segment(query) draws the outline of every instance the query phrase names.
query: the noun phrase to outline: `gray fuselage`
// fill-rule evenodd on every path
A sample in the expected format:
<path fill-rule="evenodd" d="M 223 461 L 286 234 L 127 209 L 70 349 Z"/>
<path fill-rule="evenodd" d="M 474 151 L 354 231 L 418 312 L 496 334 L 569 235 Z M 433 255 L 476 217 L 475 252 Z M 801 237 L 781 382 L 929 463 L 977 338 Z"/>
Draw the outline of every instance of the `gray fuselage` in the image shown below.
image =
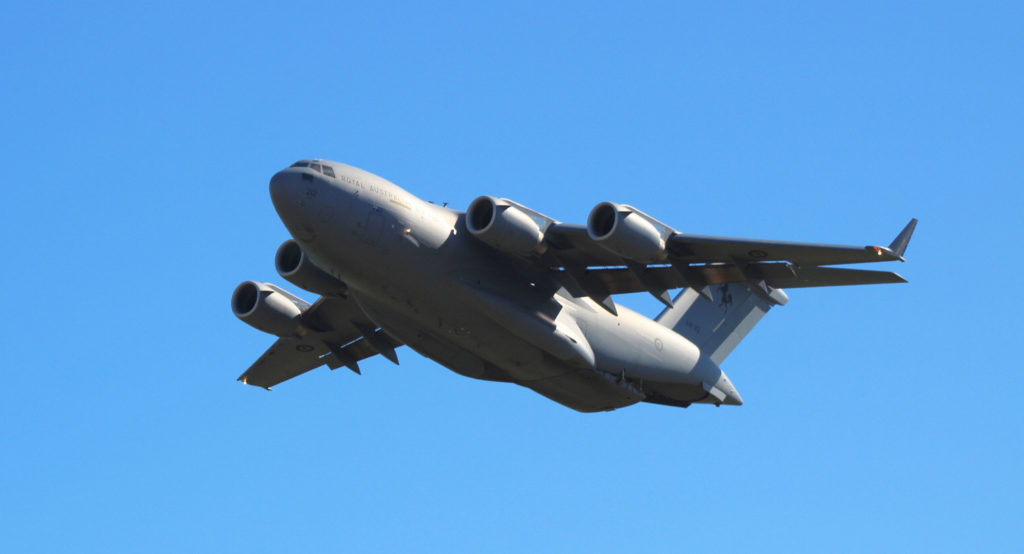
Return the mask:
<path fill-rule="evenodd" d="M 348 285 L 350 295 L 379 327 L 417 352 L 467 377 L 518 383 L 574 409 L 587 412 L 620 408 L 645 399 L 678 405 L 714 401 L 707 392 L 711 386 L 725 394 L 725 404 L 741 404 L 738 393 L 723 372 L 684 337 L 650 319 L 620 306 L 616 316 L 586 297 L 575 298 L 566 292 L 551 269 L 485 245 L 466 231 L 463 213 L 427 203 L 384 179 L 354 167 L 332 162 L 335 178 L 301 167 L 286 168 L 272 178 L 270 188 L 274 205 L 285 225 L 314 263 Z"/>

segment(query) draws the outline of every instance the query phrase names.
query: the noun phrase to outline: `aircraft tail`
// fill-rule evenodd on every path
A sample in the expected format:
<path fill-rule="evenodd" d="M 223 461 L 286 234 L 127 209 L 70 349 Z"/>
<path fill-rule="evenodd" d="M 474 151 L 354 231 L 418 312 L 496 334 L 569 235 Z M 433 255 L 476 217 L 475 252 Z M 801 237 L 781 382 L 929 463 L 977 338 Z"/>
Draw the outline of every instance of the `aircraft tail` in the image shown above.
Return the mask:
<path fill-rule="evenodd" d="M 789 297 L 780 289 L 770 289 L 761 283 L 741 283 L 711 285 L 707 290 L 711 297 L 710 301 L 693 288 L 686 288 L 675 298 L 674 307 L 665 309 L 655 320 L 661 324 L 686 337 L 718 366 L 723 361 L 772 306 L 785 304 Z"/>

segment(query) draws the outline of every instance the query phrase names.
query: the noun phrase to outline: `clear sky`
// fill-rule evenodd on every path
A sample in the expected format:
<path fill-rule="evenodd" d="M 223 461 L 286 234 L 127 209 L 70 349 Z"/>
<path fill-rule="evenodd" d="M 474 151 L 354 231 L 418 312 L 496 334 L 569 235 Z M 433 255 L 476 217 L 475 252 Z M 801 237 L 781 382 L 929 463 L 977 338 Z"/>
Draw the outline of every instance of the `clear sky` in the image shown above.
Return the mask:
<path fill-rule="evenodd" d="M 1024 454 L 1019 240 L 1024 199 L 1024 9 L 1020 2 L 715 3 L 518 2 L 406 3 L 90 3 L 8 2 L 0 11 L 0 139 L 4 309 L 0 419 L 0 550 L 11 552 L 309 552 L 619 552 L 709 550 L 720 552 L 1020 552 Z M 266 392 L 234 380 L 274 340 L 234 319 L 227 300 L 236 284 L 247 279 L 283 282 L 273 271 L 273 252 L 288 237 L 269 200 L 267 181 L 275 171 L 303 157 L 323 157 L 366 168 L 427 199 L 463 208 L 478 194 L 505 195 L 562 221 L 583 222 L 592 206 L 605 199 L 632 204 L 684 232 L 851 244 L 888 243 L 912 216 L 921 219 L 905 264 L 891 264 L 910 284 L 790 291 L 790 304 L 772 311 L 723 365 L 747 403 L 741 407 L 679 409 L 644 404 L 605 414 L 581 415 L 517 386 L 472 381 L 400 348 L 400 367 L 378 358 L 363 363 L 364 375 L 320 369 Z M 621 302 L 654 315 L 657 302 L 632 295 Z"/>

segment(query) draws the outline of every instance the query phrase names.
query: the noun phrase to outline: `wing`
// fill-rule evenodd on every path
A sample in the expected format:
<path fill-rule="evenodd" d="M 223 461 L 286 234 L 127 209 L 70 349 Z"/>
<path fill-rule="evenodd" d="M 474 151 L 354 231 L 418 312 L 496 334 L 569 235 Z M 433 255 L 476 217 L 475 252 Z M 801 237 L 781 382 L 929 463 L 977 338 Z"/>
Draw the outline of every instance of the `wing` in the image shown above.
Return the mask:
<path fill-rule="evenodd" d="M 783 288 L 905 282 L 901 276 L 891 272 L 822 267 L 843 264 L 901 260 L 918 221 L 913 218 L 889 246 L 851 246 L 706 236 L 677 233 L 666 227 L 663 231 L 665 260 L 663 265 L 650 265 L 633 262 L 600 246 L 589 235 L 586 226 L 551 222 L 544 231 L 548 249 L 543 258 L 546 264 L 557 271 L 561 281 L 574 296 L 589 296 L 613 313 L 615 309 L 609 295 L 647 291 L 667 305 L 672 306 L 668 290 L 684 287 L 692 287 L 708 296 L 708 285 L 743 281 L 761 283 L 770 288 Z"/>
<path fill-rule="evenodd" d="M 324 365 L 334 369 L 345 366 L 359 374 L 358 361 L 377 354 L 381 354 L 397 364 L 395 349 L 400 343 L 375 326 L 352 299 L 332 296 L 319 299 L 311 308 L 301 314 L 302 323 L 312 331 L 301 337 L 285 337 L 278 340 L 246 371 L 237 379 L 244 383 L 269 389 L 277 384 Z"/>
<path fill-rule="evenodd" d="M 314 341 L 292 338 L 282 338 L 277 341 L 245 372 L 237 379 L 244 383 L 269 389 L 273 386 L 320 366 L 325 363 L 322 357 L 325 352 L 329 352 L 326 348 L 319 345 Z"/>
<path fill-rule="evenodd" d="M 690 264 L 785 261 L 800 266 L 816 266 L 888 261 L 900 261 L 917 222 L 915 218 L 906 226 L 889 247 L 875 246 L 852 246 L 707 236 L 673 233 L 666 239 L 666 250 L 672 260 Z M 588 235 L 586 226 L 558 223 L 554 223 L 547 228 L 545 237 L 558 254 L 560 259 L 586 266 L 614 266 L 623 264 L 622 258 L 600 247 Z"/>

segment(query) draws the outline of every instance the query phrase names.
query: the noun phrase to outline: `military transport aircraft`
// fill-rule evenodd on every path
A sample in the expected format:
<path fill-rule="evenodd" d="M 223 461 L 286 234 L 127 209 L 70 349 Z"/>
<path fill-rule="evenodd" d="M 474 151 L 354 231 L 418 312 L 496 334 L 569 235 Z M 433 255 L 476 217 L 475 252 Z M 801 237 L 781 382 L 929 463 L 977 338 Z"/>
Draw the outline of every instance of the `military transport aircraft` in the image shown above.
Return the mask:
<path fill-rule="evenodd" d="M 694 403 L 740 405 L 743 400 L 719 365 L 771 307 L 788 302 L 784 288 L 906 282 L 896 273 L 831 267 L 840 264 L 902 260 L 917 220 L 912 220 L 888 247 L 865 247 L 754 240 L 683 234 L 629 205 L 603 202 L 591 209 L 586 225 L 564 224 L 508 199 L 481 195 L 463 212 L 425 202 L 379 176 L 342 163 L 313 159 L 298 162 L 272 176 L 269 195 L 292 237 L 276 251 L 276 267 L 282 278 L 321 297 L 312 305 L 274 284 L 246 281 L 236 287 L 230 303 L 237 318 L 279 338 L 238 380 L 265 389 L 323 365 L 360 372 L 360 360 L 378 354 L 397 364 L 396 348 L 403 345 L 466 377 L 519 384 L 580 412 L 608 411 L 643 402 L 685 407 Z M 667 307 L 653 320 L 614 303 L 613 294 L 647 291 Z M 682 289 L 673 299 L 667 291 Z"/>

